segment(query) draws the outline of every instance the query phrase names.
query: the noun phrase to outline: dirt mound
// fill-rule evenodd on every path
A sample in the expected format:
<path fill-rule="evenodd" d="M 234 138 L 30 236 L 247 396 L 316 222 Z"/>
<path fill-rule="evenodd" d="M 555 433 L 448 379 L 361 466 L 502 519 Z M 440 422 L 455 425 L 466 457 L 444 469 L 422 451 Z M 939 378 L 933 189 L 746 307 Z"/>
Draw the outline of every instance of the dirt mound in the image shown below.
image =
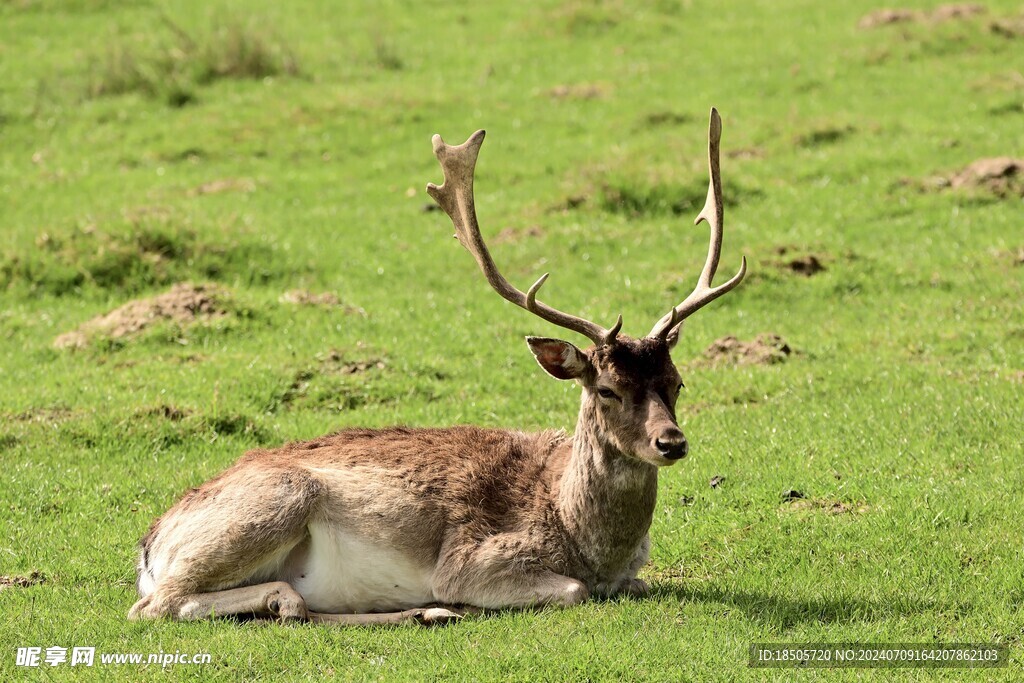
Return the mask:
<path fill-rule="evenodd" d="M 316 293 L 303 289 L 295 289 L 284 293 L 278 300 L 282 303 L 304 306 L 320 306 L 332 308 L 342 308 L 346 314 L 366 316 L 366 312 L 362 307 L 344 304 L 337 295 L 331 292 Z"/>
<path fill-rule="evenodd" d="M 825 498 L 801 498 L 788 501 L 784 507 L 790 511 L 808 511 L 823 512 L 830 515 L 839 515 L 855 513 L 863 513 L 868 511 L 868 505 L 862 502 L 848 502 Z"/>
<path fill-rule="evenodd" d="M 989 24 L 989 30 L 994 34 L 1009 39 L 1015 39 L 1024 37 L 1024 16 L 1014 18 L 1006 18 L 993 21 Z"/>
<path fill-rule="evenodd" d="M 795 258 L 785 262 L 782 265 L 793 272 L 808 277 L 812 276 L 827 269 L 816 255 L 810 254 L 803 257 Z"/>
<path fill-rule="evenodd" d="M 46 578 L 40 571 L 33 571 L 27 576 L 0 576 L 0 591 L 12 587 L 16 587 L 25 588 L 45 583 Z"/>
<path fill-rule="evenodd" d="M 858 28 L 867 29 L 897 23 L 915 21 L 919 21 L 925 15 L 921 12 L 907 9 L 881 9 L 872 12 L 861 18 L 858 23 Z"/>
<path fill-rule="evenodd" d="M 987 8 L 981 4 L 971 3 L 956 3 L 942 5 L 936 8 L 930 15 L 931 20 L 942 21 L 969 18 L 987 13 Z"/>
<path fill-rule="evenodd" d="M 744 342 L 733 336 L 726 336 L 715 341 L 706 349 L 703 355 L 703 360 L 710 365 L 765 365 L 779 363 L 785 361 L 793 352 L 788 343 L 779 335 L 772 333 L 762 333 L 750 342 Z"/>
<path fill-rule="evenodd" d="M 1017 196 L 1024 197 L 1024 159 L 1017 159 L 1009 157 L 997 157 L 980 159 L 973 162 L 947 179 L 949 188 L 958 189 L 980 189 L 988 191 L 1001 197 Z"/>
<path fill-rule="evenodd" d="M 552 99 L 585 100 L 589 100 L 602 98 L 606 96 L 610 90 L 610 86 L 605 83 L 579 83 L 577 84 L 569 84 L 557 85 L 547 90 L 546 95 Z"/>
<path fill-rule="evenodd" d="M 538 226 L 531 226 L 524 228 L 515 228 L 509 227 L 502 230 L 496 236 L 493 241 L 494 244 L 517 243 L 526 239 L 543 237 L 545 233 L 543 229 Z"/>
<path fill-rule="evenodd" d="M 166 321 L 188 324 L 203 319 L 208 319 L 227 314 L 218 302 L 218 298 L 223 296 L 222 291 L 211 285 L 196 285 L 189 283 L 179 283 L 162 295 L 132 301 L 106 314 L 83 323 L 78 329 L 58 336 L 53 343 L 54 348 L 81 348 L 97 337 L 108 339 L 117 339 L 133 335 L 155 324 Z"/>
<path fill-rule="evenodd" d="M 279 300 L 283 303 L 287 303 L 299 305 L 311 305 L 334 306 L 340 305 L 340 300 L 336 294 L 329 292 L 325 292 L 317 294 L 308 290 L 300 289 L 295 289 L 284 293 Z"/>
<path fill-rule="evenodd" d="M 191 197 L 228 192 L 234 192 L 251 193 L 256 190 L 256 183 L 252 179 L 246 178 L 224 178 L 210 181 L 188 190 L 186 194 Z"/>
<path fill-rule="evenodd" d="M 824 263 L 828 258 L 822 254 L 806 253 L 796 255 L 792 253 L 802 251 L 798 248 L 787 246 L 776 247 L 774 252 L 784 258 L 774 262 L 775 267 L 808 277 L 815 275 L 826 270 Z"/>
<path fill-rule="evenodd" d="M 965 19 L 987 13 L 986 6 L 974 3 L 955 3 L 942 5 L 930 12 L 907 9 L 880 9 L 863 16 L 858 23 L 858 28 L 869 29 L 898 23 L 919 22 L 938 22 Z"/>
<path fill-rule="evenodd" d="M 337 374 L 348 375 L 361 373 L 376 369 L 383 369 L 387 366 L 383 359 L 373 358 L 362 360 L 355 360 L 347 361 L 345 355 L 342 351 L 334 349 L 325 354 L 316 356 L 327 372 L 333 372 Z"/>

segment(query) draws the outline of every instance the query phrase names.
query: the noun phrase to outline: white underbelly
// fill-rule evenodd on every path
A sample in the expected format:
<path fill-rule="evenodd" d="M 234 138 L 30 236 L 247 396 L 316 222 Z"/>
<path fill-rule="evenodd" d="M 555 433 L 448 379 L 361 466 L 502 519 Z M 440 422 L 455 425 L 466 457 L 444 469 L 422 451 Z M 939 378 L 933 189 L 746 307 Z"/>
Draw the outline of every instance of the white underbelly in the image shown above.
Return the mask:
<path fill-rule="evenodd" d="M 291 570 L 290 584 L 303 596 L 309 610 L 328 613 L 358 613 L 376 611 L 395 611 L 424 605 L 435 601 L 431 586 L 432 564 L 407 555 L 393 548 L 379 545 L 359 537 L 344 529 L 334 528 L 325 523 L 315 522 L 309 525 L 310 536 L 308 550 L 301 564 Z"/>

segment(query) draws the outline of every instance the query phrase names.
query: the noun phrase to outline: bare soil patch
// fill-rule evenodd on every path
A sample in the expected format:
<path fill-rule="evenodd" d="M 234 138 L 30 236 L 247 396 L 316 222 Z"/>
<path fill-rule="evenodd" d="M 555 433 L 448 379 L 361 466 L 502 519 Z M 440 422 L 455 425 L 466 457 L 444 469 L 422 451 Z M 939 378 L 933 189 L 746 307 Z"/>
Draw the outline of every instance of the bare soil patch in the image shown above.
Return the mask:
<path fill-rule="evenodd" d="M 823 254 L 807 253 L 802 253 L 799 248 L 787 246 L 775 247 L 774 252 L 782 258 L 772 263 L 775 267 L 807 277 L 810 277 L 827 270 L 825 263 L 829 258 Z"/>
<path fill-rule="evenodd" d="M 732 149 L 724 153 L 726 157 L 732 159 L 746 160 L 755 159 L 759 159 L 764 157 L 764 150 L 759 147 L 747 147 L 745 148 Z"/>
<path fill-rule="evenodd" d="M 187 191 L 187 195 L 191 197 L 210 194 L 217 194 L 227 192 L 238 192 L 249 193 L 254 192 L 256 188 L 256 184 L 254 180 L 247 178 L 224 178 L 207 182 Z"/>
<path fill-rule="evenodd" d="M 517 243 L 525 239 L 538 238 L 543 237 L 545 233 L 543 229 L 538 226 L 530 226 L 525 228 L 514 228 L 510 227 L 502 229 L 494 239 L 494 243 L 498 244 L 509 243 Z"/>
<path fill-rule="evenodd" d="M 303 306 L 319 306 L 345 309 L 344 313 L 356 315 L 366 315 L 366 311 L 361 307 L 343 304 L 340 298 L 333 292 L 325 292 L 317 293 L 304 289 L 294 289 L 286 292 L 279 298 L 279 302 Z"/>
<path fill-rule="evenodd" d="M 936 21 L 942 21 L 963 19 L 981 15 L 987 13 L 987 8 L 983 5 L 976 3 L 953 3 L 942 5 L 938 7 L 930 14 L 930 18 Z"/>
<path fill-rule="evenodd" d="M 989 23 L 989 31 L 994 34 L 1009 39 L 1015 39 L 1024 37 L 1024 16 L 1013 17 L 998 19 Z"/>
<path fill-rule="evenodd" d="M 178 422 L 185 419 L 191 415 L 191 411 L 167 404 L 163 404 L 146 410 L 141 411 L 140 415 L 154 416 L 162 418 L 172 422 Z"/>
<path fill-rule="evenodd" d="M 644 123 L 648 126 L 652 127 L 681 125 L 692 121 L 692 117 L 686 114 L 672 111 L 658 111 L 647 114 L 643 119 Z"/>
<path fill-rule="evenodd" d="M 876 28 L 876 27 L 919 20 L 924 16 L 924 13 L 918 11 L 906 9 L 881 9 L 872 12 L 862 17 L 858 22 L 858 28 L 865 29 Z"/>
<path fill-rule="evenodd" d="M 810 148 L 823 146 L 839 142 L 856 132 L 855 126 L 847 125 L 825 125 L 808 131 L 795 137 L 794 142 L 798 147 Z"/>
<path fill-rule="evenodd" d="M 825 498 L 795 498 L 787 501 L 783 506 L 783 510 L 794 511 L 803 511 L 822 512 L 832 515 L 837 515 L 867 512 L 868 506 L 862 502 L 851 502 Z"/>
<path fill-rule="evenodd" d="M 858 28 L 865 29 L 870 29 L 893 24 L 916 22 L 938 22 L 967 19 L 987 13 L 987 7 L 974 3 L 953 3 L 942 5 L 930 12 L 900 8 L 887 8 L 874 11 L 862 17 L 858 22 Z"/>
<path fill-rule="evenodd" d="M 779 335 L 772 333 L 761 333 L 751 342 L 744 342 L 733 336 L 726 336 L 715 341 L 703 352 L 703 362 L 710 365 L 768 365 L 783 362 L 794 352 L 789 344 Z"/>
<path fill-rule="evenodd" d="M 1004 157 L 978 159 L 948 178 L 948 186 L 953 189 L 980 189 L 1002 197 L 1024 197 L 1024 159 Z"/>
<path fill-rule="evenodd" d="M 56 407 L 33 408 L 14 415 L 13 419 L 23 422 L 48 423 L 57 423 L 70 418 L 72 414 L 72 409 L 58 406 Z"/>
<path fill-rule="evenodd" d="M 553 99 L 590 100 L 605 97 L 610 91 L 610 86 L 602 83 L 581 83 L 577 84 L 567 84 L 557 85 L 547 90 L 545 94 L 549 97 Z"/>
<path fill-rule="evenodd" d="M 334 349 L 323 355 L 317 357 L 323 367 L 328 371 L 336 374 L 347 375 L 356 374 L 375 369 L 385 369 L 386 365 L 383 359 L 375 358 L 356 360 L 345 360 L 345 356 L 342 351 Z"/>
<path fill-rule="evenodd" d="M 227 315 L 219 300 L 223 295 L 222 290 L 211 285 L 197 285 L 190 283 L 179 283 L 163 294 L 153 297 L 134 300 L 106 314 L 83 323 L 78 329 L 62 334 L 55 339 L 53 346 L 59 349 L 84 347 L 97 338 L 118 339 L 134 335 L 155 324 L 168 321 L 187 325 L 202 320 Z"/>
<path fill-rule="evenodd" d="M 14 587 L 21 588 L 25 588 L 45 583 L 47 577 L 37 570 L 33 570 L 28 576 L 12 575 L 6 575 L 0 576 L 0 591 Z"/>

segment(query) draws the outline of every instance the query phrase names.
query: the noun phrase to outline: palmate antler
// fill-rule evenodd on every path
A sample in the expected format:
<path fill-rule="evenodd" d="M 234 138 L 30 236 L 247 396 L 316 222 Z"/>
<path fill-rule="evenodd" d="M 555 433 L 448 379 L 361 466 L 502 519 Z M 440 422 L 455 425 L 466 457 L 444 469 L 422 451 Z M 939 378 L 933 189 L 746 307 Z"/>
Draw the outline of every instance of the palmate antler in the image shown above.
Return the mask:
<path fill-rule="evenodd" d="M 656 323 L 648 336 L 663 339 L 668 338 L 683 320 L 710 302 L 735 288 L 742 280 L 746 272 L 746 259 L 742 256 L 740 270 L 728 281 L 717 287 L 711 287 L 719 262 L 722 244 L 724 211 L 723 206 L 720 173 L 720 143 L 722 128 L 721 118 L 716 108 L 712 108 L 710 116 L 708 153 L 710 178 L 706 202 L 693 224 L 698 225 L 702 220 L 707 221 L 710 227 L 710 240 L 708 256 L 695 289 L 678 305 Z"/>
<path fill-rule="evenodd" d="M 546 272 L 524 293 L 510 284 L 501 274 L 490 255 L 481 235 L 475 210 L 473 188 L 475 164 L 485 135 L 484 130 L 479 130 L 460 146 L 447 145 L 438 134 L 432 137 L 433 150 L 442 167 L 445 179 L 441 187 L 429 182 L 426 190 L 451 218 L 459 241 L 473 255 L 492 288 L 505 299 L 556 325 L 586 336 L 599 346 L 613 343 L 622 325 L 621 314 L 613 327 L 607 329 L 585 319 L 562 312 L 536 300 L 536 294 L 549 276 Z M 746 261 L 743 257 L 739 272 L 727 282 L 717 287 L 711 286 L 720 258 L 723 229 L 723 213 L 720 174 L 720 152 L 721 120 L 717 110 L 712 108 L 709 128 L 709 165 L 711 178 L 705 206 L 694 222 L 707 221 L 711 228 L 709 253 L 697 285 L 691 294 L 657 323 L 648 336 L 664 340 L 670 339 L 684 319 L 705 305 L 736 287 L 746 274 Z"/>
<path fill-rule="evenodd" d="M 622 322 L 621 314 L 613 328 L 607 329 L 585 319 L 562 312 L 536 300 L 537 293 L 548 277 L 548 272 L 543 275 L 524 293 L 510 284 L 498 270 L 481 236 L 474 205 L 473 185 L 476 160 L 486 132 L 480 129 L 461 145 L 455 146 L 447 145 L 438 134 L 432 137 L 433 150 L 443 169 L 444 181 L 441 187 L 429 182 L 427 192 L 444 210 L 452 220 L 460 243 L 473 255 L 492 288 L 505 299 L 556 325 L 586 336 L 598 346 L 612 343 L 621 328 Z"/>

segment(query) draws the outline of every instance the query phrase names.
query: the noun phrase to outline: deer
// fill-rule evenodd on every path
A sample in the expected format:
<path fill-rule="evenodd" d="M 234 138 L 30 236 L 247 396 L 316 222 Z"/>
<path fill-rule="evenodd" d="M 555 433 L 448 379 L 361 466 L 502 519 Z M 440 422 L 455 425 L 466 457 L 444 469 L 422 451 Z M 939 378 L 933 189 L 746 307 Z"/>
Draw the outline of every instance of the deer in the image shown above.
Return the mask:
<path fill-rule="evenodd" d="M 670 356 L 685 318 L 738 286 L 747 271 L 745 256 L 732 279 L 713 287 L 724 235 L 720 162 L 721 117 L 711 109 L 708 139 L 709 185 L 705 204 L 694 222 L 710 225 L 709 251 L 695 288 L 641 339 L 622 334 L 622 316 L 609 328 L 553 308 L 536 298 L 549 274 L 542 275 L 525 293 L 508 282 L 498 270 L 481 235 L 474 203 L 474 173 L 485 132 L 480 129 L 460 146 L 447 145 L 439 135 L 432 136 L 433 152 L 443 169 L 443 185 L 427 184 L 427 191 L 451 219 L 458 240 L 472 254 L 489 284 L 503 299 L 556 326 L 591 340 L 586 350 L 560 339 L 529 336 L 526 343 L 541 368 L 556 379 L 575 381 L 581 388 L 581 402 L 574 433 L 555 430 L 535 432 L 479 427 L 346 429 L 312 440 L 247 452 L 228 469 L 188 492 L 153 523 L 141 541 L 137 570 L 138 598 L 127 618 L 191 620 L 236 616 L 341 625 L 440 624 L 482 611 L 574 606 L 593 596 L 645 596 L 650 588 L 637 574 L 648 560 L 659 469 L 677 463 L 688 454 L 689 444 L 675 417 L 682 380 Z"/>

